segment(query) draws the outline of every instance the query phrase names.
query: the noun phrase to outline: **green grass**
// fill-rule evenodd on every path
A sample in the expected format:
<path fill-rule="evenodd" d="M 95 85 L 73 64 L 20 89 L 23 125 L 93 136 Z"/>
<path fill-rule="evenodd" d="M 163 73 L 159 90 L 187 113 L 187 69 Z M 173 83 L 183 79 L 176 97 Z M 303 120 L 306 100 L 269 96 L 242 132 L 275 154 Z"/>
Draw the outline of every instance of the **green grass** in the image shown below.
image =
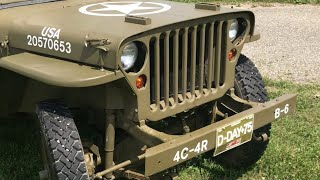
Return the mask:
<path fill-rule="evenodd" d="M 320 0 L 200 0 L 202 1 L 196 0 L 174 0 L 172 1 L 183 2 L 191 3 L 198 2 L 215 2 L 223 4 L 232 4 L 249 3 L 259 3 L 263 4 L 268 3 L 280 3 L 297 4 L 320 4 Z"/>
<path fill-rule="evenodd" d="M 32 179 L 39 179 L 38 172 L 41 168 L 41 159 L 39 151 L 39 131 L 33 120 L 27 119 L 2 119 L 0 122 L 0 180 L 6 180 L 17 179 L 21 180 Z"/>
<path fill-rule="evenodd" d="M 320 89 L 320 85 L 297 85 L 287 82 L 278 82 L 267 80 L 268 90 L 272 98 L 287 93 L 299 93 L 298 100 L 298 108 L 295 114 L 273 123 L 272 131 L 272 135 L 269 146 L 265 154 L 259 162 L 254 166 L 248 169 L 239 169 L 237 170 L 225 169 L 209 159 L 198 159 L 188 162 L 189 167 L 186 167 L 181 173 L 181 179 L 186 180 L 201 179 L 286 179 L 320 179 Z M 38 179 L 38 171 L 41 170 L 41 163 L 39 149 L 39 131 L 34 122 L 30 120 L 17 119 L 15 120 L 0 120 L 0 179 L 6 180 L 13 179 Z"/>

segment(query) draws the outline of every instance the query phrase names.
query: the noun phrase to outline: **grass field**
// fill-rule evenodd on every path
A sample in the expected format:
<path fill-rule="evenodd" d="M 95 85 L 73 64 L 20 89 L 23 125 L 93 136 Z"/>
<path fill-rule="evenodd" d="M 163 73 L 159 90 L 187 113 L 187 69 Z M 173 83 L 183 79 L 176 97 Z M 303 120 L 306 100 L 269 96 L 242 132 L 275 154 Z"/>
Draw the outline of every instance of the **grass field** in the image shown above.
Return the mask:
<path fill-rule="evenodd" d="M 267 80 L 268 90 L 272 98 L 287 93 L 299 93 L 298 100 L 298 110 L 294 115 L 284 118 L 273 124 L 271 141 L 266 153 L 256 165 L 248 169 L 239 169 L 235 170 L 225 169 L 208 159 L 196 158 L 198 159 L 188 162 L 189 167 L 186 167 L 181 173 L 181 179 L 185 180 L 202 179 L 299 179 L 320 179 L 320 114 L 320 85 L 297 85 L 287 82 L 278 82 Z M 41 163 L 39 151 L 39 132 L 35 122 L 26 119 L 4 120 L 3 118 L 0 122 L 0 179 L 6 180 L 15 179 L 38 179 L 38 171 L 41 170 Z"/>
<path fill-rule="evenodd" d="M 29 119 L 13 119 L 7 120 L 2 119 L 0 122 L 0 180 L 6 180 L 17 179 L 21 180 L 32 179 L 39 179 L 38 172 L 41 168 L 41 159 L 39 151 L 39 131 L 35 122 Z"/>

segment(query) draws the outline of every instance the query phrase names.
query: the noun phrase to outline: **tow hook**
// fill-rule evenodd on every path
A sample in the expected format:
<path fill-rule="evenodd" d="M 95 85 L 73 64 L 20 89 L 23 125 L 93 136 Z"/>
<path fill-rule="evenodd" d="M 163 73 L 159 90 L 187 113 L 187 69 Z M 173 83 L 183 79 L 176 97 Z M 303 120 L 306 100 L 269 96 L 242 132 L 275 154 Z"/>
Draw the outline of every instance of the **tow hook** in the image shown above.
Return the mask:
<path fill-rule="evenodd" d="M 8 48 L 9 40 L 8 42 L 7 37 L 5 41 L 0 41 L 0 54 L 1 54 L 5 53 L 2 51 L 4 50 L 8 51 L 6 52 L 8 56 L 9 53 L 9 49 Z"/>
<path fill-rule="evenodd" d="M 0 47 L 4 49 L 6 49 L 8 46 L 9 41 L 8 40 L 4 40 L 6 41 L 0 42 Z"/>
<path fill-rule="evenodd" d="M 268 140 L 269 138 L 269 137 L 266 133 L 263 133 L 259 134 L 259 136 L 255 136 L 257 135 L 253 134 L 253 139 L 256 141 L 263 141 L 263 142 Z"/>

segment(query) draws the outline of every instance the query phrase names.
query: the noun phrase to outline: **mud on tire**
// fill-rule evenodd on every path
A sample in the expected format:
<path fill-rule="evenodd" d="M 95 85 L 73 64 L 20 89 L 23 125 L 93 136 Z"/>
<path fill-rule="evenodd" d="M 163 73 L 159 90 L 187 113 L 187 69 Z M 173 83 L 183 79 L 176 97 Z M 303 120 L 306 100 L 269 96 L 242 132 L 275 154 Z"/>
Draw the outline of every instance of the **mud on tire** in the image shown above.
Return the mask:
<path fill-rule="evenodd" d="M 256 102 L 264 102 L 268 101 L 268 95 L 265 86 L 264 82 L 261 75 L 258 70 L 250 59 L 243 55 L 240 55 L 236 68 L 235 83 L 235 91 L 238 96 L 244 99 Z M 216 157 L 217 162 L 226 167 L 233 168 L 247 167 L 252 165 L 256 163 L 261 157 L 264 153 L 270 140 L 264 141 L 259 141 L 251 140 L 251 141 L 236 148 L 228 151 Z M 254 135 L 258 136 L 262 133 L 266 133 L 270 138 L 271 123 L 254 131 Z"/>
<path fill-rule="evenodd" d="M 49 172 L 49 179 L 81 179 L 85 180 L 89 179 L 84 159 L 83 149 L 78 131 L 71 115 L 71 114 L 64 104 L 60 102 L 56 101 L 45 101 L 37 104 L 36 112 L 40 122 L 41 134 L 43 153 L 46 168 Z"/>

